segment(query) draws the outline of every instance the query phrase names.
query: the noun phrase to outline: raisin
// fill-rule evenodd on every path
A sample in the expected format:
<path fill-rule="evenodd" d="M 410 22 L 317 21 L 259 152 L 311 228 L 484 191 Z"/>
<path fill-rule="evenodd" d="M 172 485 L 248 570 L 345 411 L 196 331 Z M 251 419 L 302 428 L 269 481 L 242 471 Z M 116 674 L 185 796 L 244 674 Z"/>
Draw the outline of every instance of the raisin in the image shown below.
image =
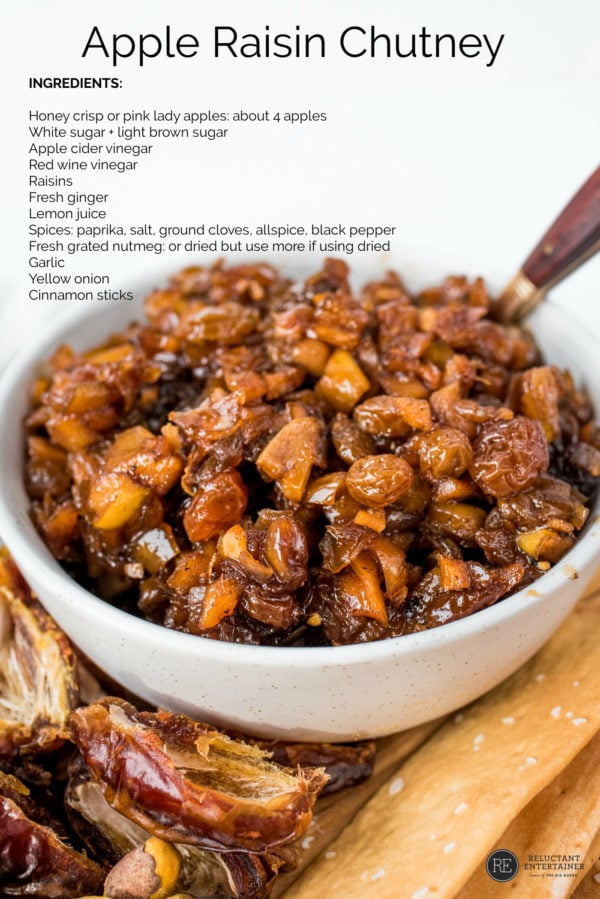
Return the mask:
<path fill-rule="evenodd" d="M 331 426 L 331 439 L 337 453 L 343 461 L 350 465 L 362 457 L 375 453 L 375 444 L 371 437 L 366 433 L 354 422 L 344 415 L 338 413 Z"/>
<path fill-rule="evenodd" d="M 183 522 L 188 538 L 194 542 L 204 541 L 216 536 L 240 520 L 245 510 L 248 496 L 246 488 L 238 471 L 232 470 L 218 474 L 213 480 L 205 482 L 185 512 Z"/>
<path fill-rule="evenodd" d="M 471 474 L 484 492 L 500 499 L 506 499 L 532 486 L 540 474 L 547 470 L 550 461 L 548 447 L 542 426 L 539 422 L 518 415 L 513 420 L 492 422 L 485 424 L 474 444 L 474 457 L 471 469 Z"/>
<path fill-rule="evenodd" d="M 388 454 L 365 456 L 353 463 L 348 473 L 346 483 L 348 490 L 353 497 L 360 502 L 376 508 L 382 508 L 395 502 L 410 489 L 413 478 L 413 473 L 409 464 L 402 458 Z"/>
<path fill-rule="evenodd" d="M 362 430 L 372 435 L 391 437 L 407 436 L 411 429 L 424 430 L 431 428 L 431 412 L 427 401 L 408 397 L 392 396 L 378 396 L 367 400 L 354 409 L 354 419 Z"/>
<path fill-rule="evenodd" d="M 292 517 L 287 516 L 276 519 L 269 524 L 264 543 L 264 554 L 265 560 L 271 567 L 279 579 L 291 590 L 299 588 L 305 581 L 307 576 L 308 556 L 308 547 L 304 530 L 301 524 Z"/>
<path fill-rule="evenodd" d="M 447 477 L 459 478 L 471 466 L 473 459 L 473 454 L 470 442 L 466 435 L 460 430 L 452 428 L 438 428 L 430 432 L 423 437 L 419 447 L 419 458 L 421 472 L 432 480 L 437 480 Z"/>

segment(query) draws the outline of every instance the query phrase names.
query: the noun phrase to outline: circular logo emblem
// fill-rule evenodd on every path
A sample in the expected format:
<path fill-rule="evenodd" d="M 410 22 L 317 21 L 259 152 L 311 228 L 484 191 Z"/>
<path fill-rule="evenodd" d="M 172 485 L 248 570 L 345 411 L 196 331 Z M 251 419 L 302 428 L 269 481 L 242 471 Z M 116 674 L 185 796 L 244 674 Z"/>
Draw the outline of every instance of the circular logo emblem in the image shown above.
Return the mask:
<path fill-rule="evenodd" d="M 501 849 L 491 852 L 486 861 L 486 870 L 489 877 L 498 882 L 507 882 L 511 880 L 516 876 L 519 866 L 518 858 L 512 851 L 504 849 Z"/>

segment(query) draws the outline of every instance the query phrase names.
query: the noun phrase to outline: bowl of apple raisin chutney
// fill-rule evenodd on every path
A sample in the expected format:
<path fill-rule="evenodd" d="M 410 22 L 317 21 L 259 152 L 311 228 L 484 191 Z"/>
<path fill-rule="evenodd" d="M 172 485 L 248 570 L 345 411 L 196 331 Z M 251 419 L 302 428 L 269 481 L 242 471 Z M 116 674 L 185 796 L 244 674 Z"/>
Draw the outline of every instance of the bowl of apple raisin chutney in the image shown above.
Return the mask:
<path fill-rule="evenodd" d="M 3 538 L 49 611 L 82 651 L 116 680 L 148 701 L 259 734 L 336 740 L 382 735 L 435 717 L 470 701 L 503 679 L 537 650 L 567 615 L 599 560 L 596 484 L 600 473 L 600 434 L 592 413 L 600 404 L 597 352 L 594 343 L 564 312 L 548 301 L 532 317 L 531 330 L 498 324 L 483 280 L 452 276 L 438 286 L 412 294 L 394 272 L 353 291 L 345 263 L 327 259 L 320 271 L 294 284 L 269 264 L 188 268 L 146 297 L 134 324 L 129 303 L 64 326 L 27 348 L 5 373 L 0 390 L 4 464 L 0 476 L 0 529 Z"/>

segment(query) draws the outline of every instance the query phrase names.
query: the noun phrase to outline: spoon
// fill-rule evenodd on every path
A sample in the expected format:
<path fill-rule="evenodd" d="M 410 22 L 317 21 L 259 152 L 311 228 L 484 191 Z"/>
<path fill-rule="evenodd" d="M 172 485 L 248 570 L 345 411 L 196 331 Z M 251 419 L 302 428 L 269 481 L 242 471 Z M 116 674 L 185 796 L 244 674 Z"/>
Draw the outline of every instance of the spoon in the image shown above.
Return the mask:
<path fill-rule="evenodd" d="M 494 316 L 503 323 L 516 322 L 528 315 L 543 299 L 550 288 L 554 286 L 600 250 L 600 166 L 594 172 L 569 202 L 546 232 L 495 303 Z"/>

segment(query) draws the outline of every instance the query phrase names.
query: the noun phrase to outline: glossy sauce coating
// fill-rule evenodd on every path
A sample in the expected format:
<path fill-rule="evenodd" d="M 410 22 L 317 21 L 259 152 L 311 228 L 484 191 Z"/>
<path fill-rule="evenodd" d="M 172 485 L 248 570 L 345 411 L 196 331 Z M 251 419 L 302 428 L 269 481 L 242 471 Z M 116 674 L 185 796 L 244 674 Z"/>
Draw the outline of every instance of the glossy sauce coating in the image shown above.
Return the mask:
<path fill-rule="evenodd" d="M 52 552 L 78 580 L 106 599 L 168 627 L 220 640 L 281 645 L 315 645 L 370 641 L 433 627 L 482 609 L 539 576 L 566 553 L 584 524 L 600 470 L 600 435 L 588 401 L 566 372 L 544 363 L 529 332 L 493 321 L 484 281 L 454 276 L 413 296 L 394 272 L 353 293 L 344 262 L 327 259 L 322 270 L 295 285 L 266 264 L 186 269 L 145 300 L 146 323 L 136 323 L 85 354 L 61 346 L 32 388 L 32 411 L 28 418 L 27 484 L 34 521 Z"/>

